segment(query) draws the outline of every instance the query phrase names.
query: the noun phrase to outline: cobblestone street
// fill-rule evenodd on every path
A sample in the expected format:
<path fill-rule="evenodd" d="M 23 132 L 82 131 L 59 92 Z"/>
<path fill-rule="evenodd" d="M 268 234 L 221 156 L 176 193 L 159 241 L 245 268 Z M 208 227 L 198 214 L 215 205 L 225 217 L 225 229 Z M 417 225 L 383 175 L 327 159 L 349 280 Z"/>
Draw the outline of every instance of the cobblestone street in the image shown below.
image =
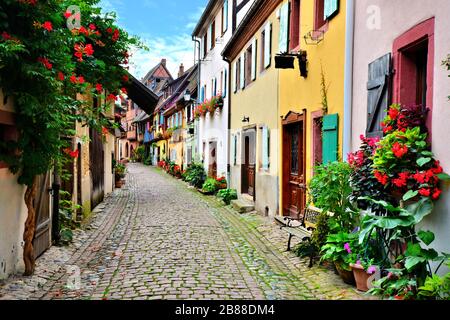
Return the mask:
<path fill-rule="evenodd" d="M 15 277 L 0 285 L 0 299 L 92 299 L 96 300 L 133 299 L 203 299 L 208 300 L 231 299 L 367 299 L 352 287 L 344 284 L 334 272 L 323 267 L 307 268 L 308 261 L 300 259 L 293 254 L 285 251 L 287 236 L 271 219 L 256 215 L 239 215 L 230 208 L 222 206 L 215 198 L 203 196 L 182 182 L 171 177 L 159 170 L 138 164 L 130 164 L 126 187 L 114 191 L 95 211 L 89 227 L 75 232 L 75 243 L 68 247 L 53 247 L 38 260 L 36 274 L 30 278 Z M 81 278 L 81 287 L 77 288 L 77 273 L 79 269 Z"/>

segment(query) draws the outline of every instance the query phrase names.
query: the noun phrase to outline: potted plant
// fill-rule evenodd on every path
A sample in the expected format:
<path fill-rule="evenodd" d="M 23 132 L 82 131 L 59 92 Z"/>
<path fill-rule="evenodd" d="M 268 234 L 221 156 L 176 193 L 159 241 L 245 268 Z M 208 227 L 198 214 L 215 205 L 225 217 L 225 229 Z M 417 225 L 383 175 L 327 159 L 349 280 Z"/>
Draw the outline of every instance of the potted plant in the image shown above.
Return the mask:
<path fill-rule="evenodd" d="M 238 198 L 237 194 L 237 190 L 233 189 L 223 189 L 218 191 L 217 196 L 220 199 L 227 205 L 230 205 L 232 200 L 237 200 Z"/>
<path fill-rule="evenodd" d="M 373 264 L 373 259 L 367 261 L 363 260 L 359 260 L 354 263 L 351 263 L 350 266 L 352 269 L 356 284 L 356 286 L 359 291 L 366 292 L 373 287 L 372 283 L 379 272 L 379 267 Z"/>
<path fill-rule="evenodd" d="M 217 183 L 217 186 L 218 190 L 228 189 L 227 188 L 228 186 L 227 181 L 225 177 L 220 177 L 216 179 Z"/>
<path fill-rule="evenodd" d="M 343 281 L 348 284 L 353 285 L 355 284 L 355 279 L 350 264 L 353 260 L 354 262 L 357 254 L 353 251 L 358 251 L 358 240 L 359 238 L 358 233 L 352 233 L 340 232 L 337 234 L 332 234 L 327 237 L 326 244 L 321 248 L 322 256 L 321 261 L 330 261 L 334 263 L 337 270 Z"/>
<path fill-rule="evenodd" d="M 126 168 L 124 164 L 120 163 L 116 163 L 115 168 L 115 184 L 116 188 L 120 188 L 124 185 L 125 181 L 124 180 L 126 173 Z"/>
<path fill-rule="evenodd" d="M 217 183 L 216 179 L 212 178 L 208 178 L 203 185 L 200 191 L 202 193 L 206 195 L 212 195 L 216 193 L 217 189 Z"/>

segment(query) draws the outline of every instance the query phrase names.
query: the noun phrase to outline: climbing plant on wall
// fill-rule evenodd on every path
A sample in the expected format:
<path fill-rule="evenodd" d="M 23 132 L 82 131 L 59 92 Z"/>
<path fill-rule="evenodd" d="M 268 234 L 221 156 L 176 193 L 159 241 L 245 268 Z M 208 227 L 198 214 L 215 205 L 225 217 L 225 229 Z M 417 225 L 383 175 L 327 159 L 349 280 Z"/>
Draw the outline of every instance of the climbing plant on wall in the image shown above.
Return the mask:
<path fill-rule="evenodd" d="M 24 249 L 25 275 L 31 275 L 34 270 L 33 241 L 35 229 L 35 211 L 33 207 L 33 201 L 36 195 L 36 177 L 47 172 L 52 168 L 59 168 L 64 158 L 69 155 L 60 151 L 70 147 L 69 142 L 60 136 L 74 136 L 73 123 L 79 121 L 99 130 L 104 126 L 106 121 L 102 115 L 112 104 L 120 91 L 125 92 L 129 77 L 126 68 L 129 56 L 128 51 L 131 46 L 143 47 L 137 38 L 130 36 L 116 25 L 116 17 L 114 13 L 103 14 L 98 6 L 99 0 L 2 0 L 0 7 L 0 87 L 7 99 L 12 99 L 15 107 L 16 121 L 19 137 L 17 141 L 1 142 L 0 147 L 0 160 L 7 163 L 12 173 L 18 174 L 18 183 L 26 186 L 25 200 L 28 210 L 28 214 L 24 234 Z M 101 98 L 111 103 L 94 106 L 85 99 L 76 99 L 79 94 Z"/>

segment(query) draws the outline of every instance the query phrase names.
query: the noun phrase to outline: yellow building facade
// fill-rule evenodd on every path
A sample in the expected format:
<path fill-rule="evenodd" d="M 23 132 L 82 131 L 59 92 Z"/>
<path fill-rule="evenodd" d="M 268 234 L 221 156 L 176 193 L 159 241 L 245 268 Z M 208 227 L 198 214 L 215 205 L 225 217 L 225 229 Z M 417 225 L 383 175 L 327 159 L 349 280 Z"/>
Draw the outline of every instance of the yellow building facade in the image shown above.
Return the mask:
<path fill-rule="evenodd" d="M 230 187 L 237 190 L 240 199 L 254 206 L 256 210 L 269 216 L 274 216 L 278 214 L 278 156 L 277 151 L 279 147 L 278 136 L 278 124 L 279 120 L 278 105 L 278 93 L 279 71 L 274 68 L 273 58 L 278 42 L 279 21 L 277 17 L 277 9 L 282 0 L 271 0 L 267 1 L 255 1 L 252 8 L 234 33 L 232 38 L 224 50 L 223 55 L 230 64 L 231 95 L 230 132 Z"/>
<path fill-rule="evenodd" d="M 294 69 L 284 69 L 279 72 L 279 125 L 280 129 L 279 142 L 279 161 L 280 214 L 285 215 L 297 216 L 303 209 L 306 204 L 307 192 L 306 187 L 314 173 L 314 165 L 343 158 L 339 149 L 342 144 L 344 112 L 344 77 L 345 55 L 346 1 L 329 0 L 285 0 L 280 10 L 288 10 L 289 22 L 284 26 L 287 30 L 288 40 L 278 51 L 300 56 L 294 56 Z"/>

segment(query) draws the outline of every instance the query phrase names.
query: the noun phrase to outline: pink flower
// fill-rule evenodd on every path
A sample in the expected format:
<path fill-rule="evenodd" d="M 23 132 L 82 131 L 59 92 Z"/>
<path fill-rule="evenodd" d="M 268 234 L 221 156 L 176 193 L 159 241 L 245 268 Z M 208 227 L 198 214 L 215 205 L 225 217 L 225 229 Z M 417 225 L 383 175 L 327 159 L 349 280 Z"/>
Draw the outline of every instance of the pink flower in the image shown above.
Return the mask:
<path fill-rule="evenodd" d="M 368 274 L 374 274 L 377 270 L 378 269 L 374 266 L 370 266 L 367 271 Z"/>
<path fill-rule="evenodd" d="M 344 246 L 344 248 L 350 255 L 352 252 L 350 246 L 349 242 L 348 244 L 347 242 Z"/>

